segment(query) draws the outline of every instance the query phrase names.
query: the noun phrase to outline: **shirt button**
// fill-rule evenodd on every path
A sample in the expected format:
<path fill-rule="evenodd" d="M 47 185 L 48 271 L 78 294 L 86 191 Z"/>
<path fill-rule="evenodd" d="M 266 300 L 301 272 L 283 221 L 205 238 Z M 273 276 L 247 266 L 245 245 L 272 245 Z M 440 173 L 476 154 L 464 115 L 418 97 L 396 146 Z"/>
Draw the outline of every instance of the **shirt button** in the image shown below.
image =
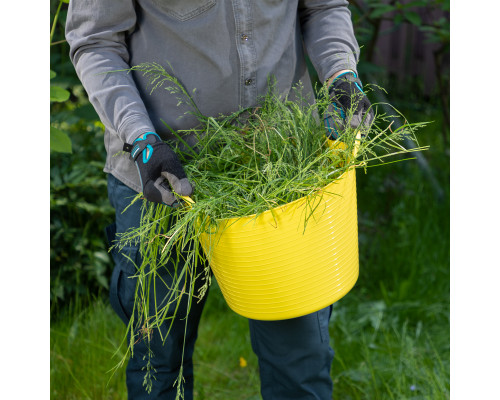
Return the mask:
<path fill-rule="evenodd" d="M 253 80 L 251 79 L 246 79 L 245 81 L 245 85 L 248 86 L 252 84 Z"/>
<path fill-rule="evenodd" d="M 248 41 L 249 38 L 248 35 L 244 34 L 241 35 L 241 40 L 244 41 Z"/>

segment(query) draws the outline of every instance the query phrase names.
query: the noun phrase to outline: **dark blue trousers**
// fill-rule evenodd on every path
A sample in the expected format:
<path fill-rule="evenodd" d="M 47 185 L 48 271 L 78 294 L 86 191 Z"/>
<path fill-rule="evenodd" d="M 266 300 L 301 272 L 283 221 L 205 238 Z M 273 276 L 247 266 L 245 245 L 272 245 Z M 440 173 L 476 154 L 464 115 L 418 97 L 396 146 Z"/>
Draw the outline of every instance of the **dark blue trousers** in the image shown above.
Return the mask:
<path fill-rule="evenodd" d="M 334 353 L 329 344 L 328 324 L 331 313 L 331 306 L 315 313 L 302 317 L 279 321 L 265 321 L 249 320 L 249 324 L 252 348 L 258 358 L 261 384 L 261 393 L 264 400 L 324 400 L 331 399 L 333 385 L 330 376 L 330 369 Z M 148 348 L 145 341 L 139 340 L 134 346 L 134 355 L 130 358 L 126 370 L 127 389 L 129 399 L 155 399 L 174 400 L 176 395 L 174 384 L 182 364 L 185 381 L 184 388 L 185 400 L 193 400 L 193 364 L 192 357 L 197 336 L 198 326 L 205 301 L 198 303 L 193 300 L 187 320 L 187 326 L 182 312 L 187 309 L 187 302 L 185 298 L 181 303 L 177 317 L 164 343 L 159 332 L 153 332 L 150 348 L 154 355 L 151 362 L 156 371 L 151 393 L 147 393 L 143 385 Z M 113 256 L 115 267 L 112 275 L 110 289 L 110 301 L 113 308 L 126 325 L 129 321 L 133 311 L 136 280 L 132 276 L 141 262 L 138 246 L 128 246 L 120 252 L 114 251 Z M 140 203 L 136 203 L 124 211 L 136 193 L 111 175 L 108 175 L 108 193 L 110 201 L 116 212 L 116 222 L 108 228 L 108 240 L 113 241 L 116 235 L 138 226 L 140 222 Z M 166 296 L 171 279 L 167 265 L 164 273 L 159 276 L 156 283 L 156 295 L 159 302 Z M 164 323 L 161 329 L 165 334 L 169 324 Z M 182 360 L 182 349 L 184 345 L 185 351 Z"/>

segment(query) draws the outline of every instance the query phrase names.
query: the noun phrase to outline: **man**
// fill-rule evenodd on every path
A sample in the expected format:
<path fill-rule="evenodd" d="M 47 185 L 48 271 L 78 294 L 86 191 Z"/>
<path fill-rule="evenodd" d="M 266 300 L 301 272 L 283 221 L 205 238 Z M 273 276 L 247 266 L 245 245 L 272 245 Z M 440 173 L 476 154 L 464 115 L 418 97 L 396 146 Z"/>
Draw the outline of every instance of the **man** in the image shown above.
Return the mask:
<path fill-rule="evenodd" d="M 105 126 L 106 163 L 104 170 L 108 175 L 108 190 L 111 204 L 116 208 L 116 222 L 108 231 L 110 238 L 139 225 L 140 212 L 138 204 L 125 209 L 136 192 L 142 192 L 147 200 L 176 206 L 176 200 L 171 191 L 188 196 L 193 190 L 176 155 L 162 140 L 174 139 L 173 131 L 194 128 L 198 121 L 166 90 L 152 90 L 145 75 L 126 72 L 130 67 L 145 62 L 155 62 L 169 69 L 189 91 L 200 111 L 208 116 L 233 113 L 239 109 L 256 106 L 258 98 L 267 92 L 268 77 L 274 76 L 279 93 L 286 93 L 300 81 L 308 94 L 313 92 L 305 61 L 305 49 L 322 82 L 331 82 L 332 114 L 325 121 L 327 132 L 335 138 L 342 128 L 346 110 L 350 107 L 351 93 L 358 96 L 354 121 L 358 124 L 369 118 L 366 114 L 369 106 L 356 73 L 359 49 L 354 35 L 347 1 L 212 0 L 71 0 L 65 29 L 72 61 L 91 101 Z M 310 315 L 283 321 L 249 321 L 252 347 L 259 359 L 262 395 L 264 399 L 328 399 L 332 397 L 332 382 L 329 372 L 334 353 L 329 345 L 328 324 L 331 306 Z M 173 385 L 182 364 L 185 380 L 185 399 L 192 399 L 193 383 L 192 355 L 203 305 L 202 301 L 191 306 L 186 333 L 183 321 L 176 321 L 165 345 L 153 334 L 150 350 L 142 340 L 134 345 L 134 356 L 127 365 L 127 386 L 130 399 L 174 399 L 177 391 Z M 135 280 L 129 278 L 141 261 L 138 246 L 128 246 L 120 253 L 114 252 L 115 267 L 110 288 L 111 304 L 126 324 L 133 311 Z M 146 360 L 152 351 L 156 378 L 149 396 L 143 386 Z M 168 291 L 168 274 L 164 275 L 167 284 L 158 282 L 158 296 L 160 300 Z M 117 155 L 125 148 L 131 152 L 130 156 Z M 185 353 L 181 355 L 185 335 Z M 185 137 L 191 145 L 193 138 Z"/>

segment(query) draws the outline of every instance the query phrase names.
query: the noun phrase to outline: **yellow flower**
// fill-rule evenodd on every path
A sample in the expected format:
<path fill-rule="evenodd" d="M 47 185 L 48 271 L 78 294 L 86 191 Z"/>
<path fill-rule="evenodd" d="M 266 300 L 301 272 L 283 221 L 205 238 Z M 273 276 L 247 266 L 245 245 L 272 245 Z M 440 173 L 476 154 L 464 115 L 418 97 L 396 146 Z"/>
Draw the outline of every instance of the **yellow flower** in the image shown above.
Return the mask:
<path fill-rule="evenodd" d="M 239 364 L 241 368 L 243 368 L 247 367 L 247 361 L 242 357 L 240 357 L 239 360 Z"/>

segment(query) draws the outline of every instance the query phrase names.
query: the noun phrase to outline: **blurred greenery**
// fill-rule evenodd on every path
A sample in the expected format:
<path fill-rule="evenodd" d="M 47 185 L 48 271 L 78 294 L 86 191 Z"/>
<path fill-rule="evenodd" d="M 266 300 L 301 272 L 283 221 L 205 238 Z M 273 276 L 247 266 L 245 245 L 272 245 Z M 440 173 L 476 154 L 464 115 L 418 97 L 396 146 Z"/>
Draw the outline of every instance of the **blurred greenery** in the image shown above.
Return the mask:
<path fill-rule="evenodd" d="M 388 89 L 387 98 L 411 121 L 435 121 L 419 135 L 420 145 L 431 145 L 424 157 L 436 182 L 444 193 L 443 197 L 438 196 L 429 176 L 415 160 L 388 165 L 357 172 L 360 261 L 360 277 L 354 289 L 334 306 L 330 329 L 336 355 L 332 368 L 334 399 L 449 399 L 449 154 L 448 135 L 449 73 L 444 69 L 432 93 L 424 93 L 422 77 L 411 77 L 401 82 L 373 63 L 374 42 L 385 33 L 380 31 L 381 21 L 394 20 L 392 28 L 396 33 L 404 24 L 410 24 L 425 32 L 427 40 L 437 46 L 434 54 L 437 68 L 443 68 L 449 53 L 449 19 L 440 16 L 433 20 L 428 17 L 437 11 L 447 14 L 450 1 L 371 1 L 350 1 L 357 37 L 363 51 L 359 68 L 360 74 Z M 113 220 L 113 211 L 107 200 L 106 179 L 102 169 L 104 165 L 103 127 L 89 102 L 68 58 L 69 49 L 64 40 L 64 25 L 67 3 L 51 0 L 51 26 L 60 3 L 60 11 L 54 27 L 51 49 L 51 86 L 58 87 L 51 94 L 51 135 L 58 136 L 51 147 L 51 354 L 51 399 L 126 399 L 123 367 L 112 378 L 109 372 L 119 360 L 113 353 L 123 351 L 120 346 L 125 328 L 107 303 L 107 289 L 112 267 L 103 228 Z M 196 376 L 195 390 L 199 399 L 259 399 L 258 367 L 250 346 L 246 320 L 229 310 L 215 284 L 211 290 L 200 327 L 199 340 L 195 354 Z M 247 365 L 240 364 L 241 356 Z"/>
<path fill-rule="evenodd" d="M 104 128 L 90 103 L 69 59 L 69 46 L 64 40 L 64 26 L 67 10 L 67 2 L 51 1 L 51 12 L 53 31 L 50 59 L 51 65 L 51 111 L 50 115 L 51 127 L 50 181 L 51 245 L 50 257 L 51 273 L 51 305 L 53 318 L 57 318 L 58 310 L 67 306 L 74 299 L 88 299 L 90 294 L 95 295 L 108 288 L 108 282 L 112 267 L 104 232 L 105 226 L 113 221 L 114 212 L 107 200 L 106 177 L 102 171 L 105 159 L 105 152 L 103 142 Z M 60 6 L 60 11 L 57 19 L 53 18 Z"/>

